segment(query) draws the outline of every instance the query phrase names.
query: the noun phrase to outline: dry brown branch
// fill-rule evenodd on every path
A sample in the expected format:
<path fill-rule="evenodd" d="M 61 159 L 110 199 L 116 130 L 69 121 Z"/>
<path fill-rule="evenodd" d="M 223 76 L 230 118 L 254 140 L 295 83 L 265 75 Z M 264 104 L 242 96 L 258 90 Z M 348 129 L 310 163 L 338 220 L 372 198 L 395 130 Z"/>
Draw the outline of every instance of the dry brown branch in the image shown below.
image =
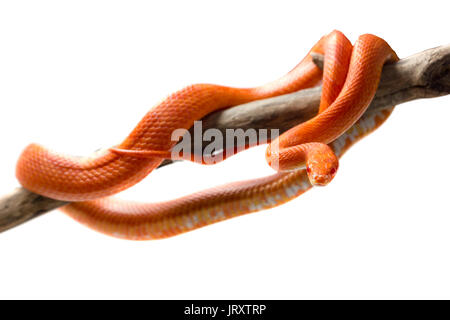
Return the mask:
<path fill-rule="evenodd" d="M 380 84 L 375 97 L 367 111 L 399 104 L 416 99 L 437 97 L 450 94 L 450 45 L 447 45 L 427 50 L 384 67 Z M 322 88 L 318 87 L 273 98 L 253 102 L 213 113 L 202 119 L 203 130 L 211 128 L 217 128 L 223 132 L 227 129 L 278 129 L 282 132 L 313 117 L 317 112 Z M 51 210 L 67 204 L 66 202 L 50 199 L 33 193 L 22 188 L 17 188 L 16 190 L 0 199 L 0 233 Z M 322 62 L 322 56 L 314 56 L 315 63 L 320 66 Z M 163 165 L 171 164 L 167 160 Z"/>

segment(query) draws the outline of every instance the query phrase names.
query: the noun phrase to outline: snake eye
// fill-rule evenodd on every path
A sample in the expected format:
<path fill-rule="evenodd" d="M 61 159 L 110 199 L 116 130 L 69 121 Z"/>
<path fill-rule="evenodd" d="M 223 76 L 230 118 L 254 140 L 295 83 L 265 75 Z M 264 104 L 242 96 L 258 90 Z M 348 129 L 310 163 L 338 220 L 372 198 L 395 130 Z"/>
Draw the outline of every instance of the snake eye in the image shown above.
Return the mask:
<path fill-rule="evenodd" d="M 307 174 L 308 173 L 312 172 L 311 171 L 311 168 L 310 167 L 306 167 Z"/>
<path fill-rule="evenodd" d="M 336 168 L 332 168 L 330 171 L 330 174 L 333 175 L 336 173 Z"/>

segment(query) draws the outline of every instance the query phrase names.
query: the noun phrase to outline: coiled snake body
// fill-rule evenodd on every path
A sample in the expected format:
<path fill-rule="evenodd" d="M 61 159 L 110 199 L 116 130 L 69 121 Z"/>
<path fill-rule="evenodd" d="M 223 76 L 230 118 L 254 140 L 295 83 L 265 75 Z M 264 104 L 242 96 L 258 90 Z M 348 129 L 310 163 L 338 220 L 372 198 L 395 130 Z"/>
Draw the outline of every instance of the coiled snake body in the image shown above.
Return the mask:
<path fill-rule="evenodd" d="M 315 185 L 325 185 L 332 180 L 338 167 L 338 158 L 354 143 L 377 128 L 391 114 L 392 108 L 364 114 L 375 93 L 384 63 L 398 60 L 395 53 L 383 39 L 367 34 L 360 36 L 354 46 L 340 31 L 334 31 L 321 39 L 310 51 L 324 54 L 324 68 L 323 72 L 314 64 L 309 54 L 285 76 L 271 83 L 256 88 L 236 88 L 207 84 L 192 85 L 174 93 L 149 111 L 127 138 L 118 146 L 84 158 L 61 155 L 36 144 L 29 145 L 20 156 L 16 168 L 16 176 L 24 187 L 36 193 L 52 198 L 74 202 L 64 207 L 64 211 L 77 220 L 101 232 L 118 237 L 136 240 L 162 238 L 181 233 L 232 217 L 276 206 L 296 197 Z M 177 141 L 171 141 L 172 131 L 182 128 L 187 129 L 210 112 L 259 99 L 280 95 L 319 85 L 322 81 L 323 87 L 319 112 L 316 117 L 287 131 L 269 145 L 266 154 L 267 161 L 278 172 L 269 177 L 228 184 L 169 201 L 149 204 L 118 200 L 108 197 L 139 182 L 161 163 L 164 158 L 170 157 L 170 151 Z"/>

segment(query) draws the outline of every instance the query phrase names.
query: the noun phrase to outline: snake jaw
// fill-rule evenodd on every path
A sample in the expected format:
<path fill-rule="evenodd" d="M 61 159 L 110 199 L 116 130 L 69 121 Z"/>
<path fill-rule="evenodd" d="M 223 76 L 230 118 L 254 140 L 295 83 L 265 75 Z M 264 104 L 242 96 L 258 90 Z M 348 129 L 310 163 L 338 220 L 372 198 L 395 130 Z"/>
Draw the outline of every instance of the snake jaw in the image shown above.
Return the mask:
<path fill-rule="evenodd" d="M 315 186 L 325 186 L 329 184 L 334 177 L 334 175 L 326 174 L 328 175 L 317 175 L 311 174 L 313 175 L 308 175 L 309 179 L 311 184 Z"/>

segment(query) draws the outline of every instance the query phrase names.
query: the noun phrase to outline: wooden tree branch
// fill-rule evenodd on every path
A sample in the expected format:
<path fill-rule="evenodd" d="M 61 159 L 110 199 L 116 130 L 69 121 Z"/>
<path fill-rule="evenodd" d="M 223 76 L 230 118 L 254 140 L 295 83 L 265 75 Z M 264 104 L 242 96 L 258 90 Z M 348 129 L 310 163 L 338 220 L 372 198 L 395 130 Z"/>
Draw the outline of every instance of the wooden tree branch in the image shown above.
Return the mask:
<path fill-rule="evenodd" d="M 439 97 L 450 93 L 450 44 L 422 52 L 401 60 L 393 65 L 385 65 L 376 95 L 367 112 L 417 99 Z M 203 131 L 213 127 L 225 133 L 225 129 L 279 129 L 281 133 L 294 126 L 311 118 L 317 113 L 321 91 L 320 87 L 304 90 L 290 94 L 249 103 L 213 113 L 202 119 Z M 23 188 L 17 188 L 16 190 L 0 199 L 0 232 L 4 231 L 49 211 L 67 204 L 66 202 L 50 199 L 33 193 Z M 323 65 L 322 56 L 314 55 L 314 62 L 319 66 Z M 171 163 L 171 161 L 165 161 L 160 167 Z"/>

